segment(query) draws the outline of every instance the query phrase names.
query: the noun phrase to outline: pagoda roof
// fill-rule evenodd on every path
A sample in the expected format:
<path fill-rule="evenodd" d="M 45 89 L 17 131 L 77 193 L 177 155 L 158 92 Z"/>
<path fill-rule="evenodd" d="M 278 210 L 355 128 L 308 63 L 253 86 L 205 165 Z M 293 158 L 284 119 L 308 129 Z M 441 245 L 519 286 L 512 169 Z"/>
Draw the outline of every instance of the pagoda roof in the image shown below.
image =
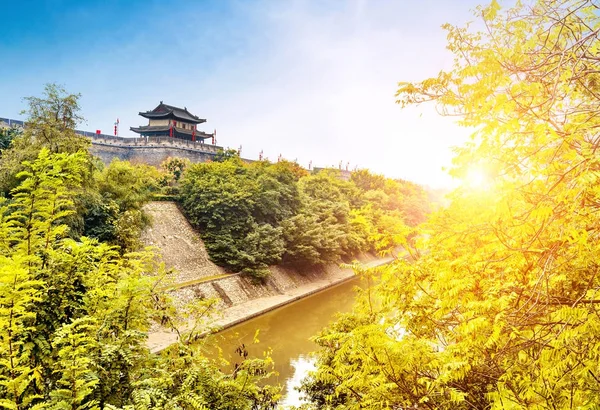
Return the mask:
<path fill-rule="evenodd" d="M 190 123 L 197 124 L 206 122 L 206 119 L 202 119 L 192 114 L 188 111 L 186 107 L 182 108 L 177 107 L 165 104 L 161 101 L 159 105 L 154 109 L 150 111 L 143 112 L 139 112 L 140 116 L 150 119 L 158 119 L 173 118 L 188 122 Z"/>
<path fill-rule="evenodd" d="M 131 131 L 141 134 L 154 133 L 159 133 L 163 132 L 168 133 L 170 132 L 170 125 L 150 126 L 130 127 Z M 178 127 L 173 127 L 174 131 L 181 134 L 185 134 L 191 136 L 193 135 L 193 130 L 185 129 Z M 212 134 L 208 134 L 204 132 L 196 130 L 195 133 L 195 138 L 200 138 L 204 139 L 209 138 L 214 136 Z"/>

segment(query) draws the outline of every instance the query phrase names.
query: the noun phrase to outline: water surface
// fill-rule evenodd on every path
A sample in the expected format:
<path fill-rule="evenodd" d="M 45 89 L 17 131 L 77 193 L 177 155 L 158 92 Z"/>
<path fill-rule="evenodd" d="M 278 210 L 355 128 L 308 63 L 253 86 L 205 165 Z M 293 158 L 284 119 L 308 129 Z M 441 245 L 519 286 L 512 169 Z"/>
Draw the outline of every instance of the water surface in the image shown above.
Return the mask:
<path fill-rule="evenodd" d="M 262 357 L 263 351 L 272 348 L 272 357 L 275 362 L 275 370 L 280 374 L 269 382 L 281 384 L 284 388 L 284 398 L 281 405 L 299 405 L 299 394 L 294 388 L 310 370 L 314 368 L 314 361 L 309 354 L 317 349 L 317 345 L 308 340 L 335 319 L 336 313 L 350 311 L 355 299 L 353 288 L 361 283 L 358 279 L 354 279 L 257 317 L 225 330 L 217 335 L 215 339 L 223 350 L 224 357 L 232 363 L 241 360 L 234 350 L 242 343 L 246 346 L 250 357 Z M 253 344 L 254 334 L 259 329 L 259 343 Z"/>

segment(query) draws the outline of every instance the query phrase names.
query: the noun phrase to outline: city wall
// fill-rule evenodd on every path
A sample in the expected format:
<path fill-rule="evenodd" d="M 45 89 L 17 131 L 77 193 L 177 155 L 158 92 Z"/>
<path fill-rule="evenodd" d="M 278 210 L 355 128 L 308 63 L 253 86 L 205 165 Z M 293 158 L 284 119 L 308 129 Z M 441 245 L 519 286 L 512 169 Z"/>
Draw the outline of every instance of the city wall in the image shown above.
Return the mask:
<path fill-rule="evenodd" d="M 164 160 L 170 157 L 186 158 L 193 162 L 205 162 L 212 159 L 222 147 L 211 144 L 206 144 L 202 141 L 188 141 L 165 137 L 120 137 L 104 134 L 97 134 L 89 131 L 75 130 L 76 133 L 91 140 L 90 152 L 98 157 L 106 164 L 110 163 L 114 158 L 155 166 L 159 166 Z M 5 118 L 0 117 L 0 128 L 7 127 L 13 127 L 22 128 L 26 125 L 24 121 Z"/>
<path fill-rule="evenodd" d="M 166 159 L 170 157 L 186 158 L 193 162 L 205 162 L 212 159 L 216 155 L 216 151 L 205 152 L 197 150 L 187 149 L 183 147 L 158 145 L 138 146 L 124 146 L 105 144 L 92 141 L 92 145 L 90 148 L 90 153 L 98 157 L 106 164 L 110 163 L 114 158 L 131 161 L 133 163 L 143 163 L 154 166 L 158 166 Z"/>

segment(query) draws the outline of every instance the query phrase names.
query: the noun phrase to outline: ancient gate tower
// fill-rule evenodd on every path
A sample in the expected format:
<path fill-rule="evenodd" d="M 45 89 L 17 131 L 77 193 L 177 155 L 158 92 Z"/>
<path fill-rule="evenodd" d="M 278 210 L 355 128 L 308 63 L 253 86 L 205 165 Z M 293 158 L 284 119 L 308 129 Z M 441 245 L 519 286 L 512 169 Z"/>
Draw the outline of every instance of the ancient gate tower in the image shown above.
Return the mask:
<path fill-rule="evenodd" d="M 207 121 L 192 114 L 184 107 L 183 109 L 165 104 L 161 101 L 159 105 L 153 110 L 139 113 L 139 115 L 149 120 L 148 126 L 130 127 L 131 131 L 135 132 L 145 137 L 165 137 L 196 141 L 203 141 L 211 137 L 213 145 L 215 134 L 209 134 L 197 130 L 197 125 Z"/>

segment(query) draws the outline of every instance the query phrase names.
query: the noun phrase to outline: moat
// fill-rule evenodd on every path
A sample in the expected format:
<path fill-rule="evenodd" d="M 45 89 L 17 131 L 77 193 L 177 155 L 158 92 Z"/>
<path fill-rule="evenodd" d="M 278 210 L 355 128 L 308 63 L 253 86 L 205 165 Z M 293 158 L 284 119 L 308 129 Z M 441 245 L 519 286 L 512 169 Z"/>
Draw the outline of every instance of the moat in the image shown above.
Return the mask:
<path fill-rule="evenodd" d="M 270 382 L 282 384 L 284 396 L 280 404 L 285 406 L 299 404 L 300 394 L 293 388 L 299 385 L 301 380 L 313 367 L 310 353 L 316 350 L 318 346 L 309 339 L 334 320 L 337 313 L 350 312 L 356 296 L 354 288 L 362 284 L 360 280 L 356 278 L 265 314 L 225 330 L 215 336 L 215 342 L 222 348 L 224 357 L 232 363 L 240 359 L 235 353 L 236 347 L 244 343 L 251 357 L 262 357 L 262 353 L 267 349 L 272 348 L 272 357 L 275 362 L 275 369 L 279 374 Z M 258 333 L 259 344 L 252 344 L 257 329 Z"/>

